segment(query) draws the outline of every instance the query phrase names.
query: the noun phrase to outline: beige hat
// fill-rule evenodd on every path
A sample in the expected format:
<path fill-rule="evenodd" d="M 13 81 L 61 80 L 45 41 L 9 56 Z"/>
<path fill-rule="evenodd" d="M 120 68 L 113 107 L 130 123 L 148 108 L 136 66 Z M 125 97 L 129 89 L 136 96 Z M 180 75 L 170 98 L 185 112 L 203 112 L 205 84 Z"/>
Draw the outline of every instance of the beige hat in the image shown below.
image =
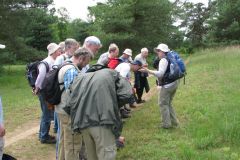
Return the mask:
<path fill-rule="evenodd" d="M 55 52 L 61 47 L 55 43 L 51 43 L 47 46 L 48 52 L 49 57 L 51 55 Z"/>
<path fill-rule="evenodd" d="M 148 52 L 148 49 L 146 48 L 142 48 L 141 50 L 141 54 L 143 52 Z"/>
<path fill-rule="evenodd" d="M 125 49 L 123 53 L 128 54 L 126 55 L 132 56 L 132 50 L 127 48 L 128 49 Z"/>
<path fill-rule="evenodd" d="M 166 44 L 160 43 L 162 44 L 160 44 L 153 50 L 157 51 L 155 50 L 160 50 L 164 52 L 169 52 L 170 50 Z"/>

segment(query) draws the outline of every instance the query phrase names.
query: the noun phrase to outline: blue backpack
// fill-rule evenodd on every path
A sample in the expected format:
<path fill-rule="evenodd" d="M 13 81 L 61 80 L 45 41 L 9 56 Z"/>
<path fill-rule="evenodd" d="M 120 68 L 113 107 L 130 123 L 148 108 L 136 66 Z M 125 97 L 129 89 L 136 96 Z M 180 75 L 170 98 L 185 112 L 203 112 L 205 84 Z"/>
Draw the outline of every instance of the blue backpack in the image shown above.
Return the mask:
<path fill-rule="evenodd" d="M 168 65 L 166 72 L 160 82 L 161 82 L 160 85 L 163 85 L 171 83 L 183 77 L 185 77 L 186 73 L 186 68 L 184 62 L 180 57 L 178 53 L 174 51 L 171 51 L 167 53 L 166 58 L 167 59 L 169 64 Z M 185 84 L 185 81 L 184 82 Z"/>

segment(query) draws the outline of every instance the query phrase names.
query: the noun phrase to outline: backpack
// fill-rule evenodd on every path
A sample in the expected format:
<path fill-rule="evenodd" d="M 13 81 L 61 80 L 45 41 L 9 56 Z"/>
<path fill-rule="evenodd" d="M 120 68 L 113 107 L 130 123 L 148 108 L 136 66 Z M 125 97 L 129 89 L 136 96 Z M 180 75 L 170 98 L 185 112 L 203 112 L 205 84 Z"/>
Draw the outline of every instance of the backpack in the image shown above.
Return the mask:
<path fill-rule="evenodd" d="M 35 83 L 39 73 L 38 67 L 41 63 L 45 65 L 46 67 L 46 71 L 49 72 L 49 66 L 47 62 L 43 61 L 37 61 L 30 63 L 26 65 L 26 77 L 30 86 L 33 88 L 35 88 Z"/>
<path fill-rule="evenodd" d="M 66 64 L 56 66 L 58 65 L 53 66 L 53 70 L 47 73 L 42 85 L 42 89 L 45 99 L 48 103 L 52 105 L 56 105 L 60 103 L 61 102 L 61 98 L 62 92 L 63 92 L 65 88 L 63 87 L 61 90 L 60 86 L 65 84 L 62 82 L 63 83 L 59 83 L 58 78 L 58 74 L 61 68 L 67 65 L 71 65 L 75 66 L 71 63 L 64 63 Z"/>
<path fill-rule="evenodd" d="M 168 65 L 167 70 L 162 79 L 160 85 L 163 85 L 171 83 L 183 77 L 185 77 L 186 73 L 186 68 L 184 62 L 180 57 L 178 53 L 174 51 L 171 51 L 167 53 L 166 58 L 168 61 Z"/>

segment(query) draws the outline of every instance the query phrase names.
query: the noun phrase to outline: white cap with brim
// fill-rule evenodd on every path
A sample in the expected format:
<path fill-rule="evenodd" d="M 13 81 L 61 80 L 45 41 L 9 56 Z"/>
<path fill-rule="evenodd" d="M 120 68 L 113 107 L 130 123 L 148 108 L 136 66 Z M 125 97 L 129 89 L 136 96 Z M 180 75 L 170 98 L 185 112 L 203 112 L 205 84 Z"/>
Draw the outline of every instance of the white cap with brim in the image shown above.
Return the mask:
<path fill-rule="evenodd" d="M 169 52 L 170 50 L 166 44 L 160 43 L 162 44 L 159 44 L 155 49 L 154 47 L 155 52 L 156 50 L 160 50 L 164 52 Z"/>
<path fill-rule="evenodd" d="M 48 52 L 49 57 L 50 56 L 60 48 L 60 46 L 55 43 L 51 43 L 47 46 Z"/>
<path fill-rule="evenodd" d="M 123 53 L 128 55 L 131 56 L 132 56 L 132 50 L 130 49 L 125 49 Z"/>
<path fill-rule="evenodd" d="M 90 36 L 86 38 L 84 42 L 85 43 L 89 43 L 94 44 L 100 46 L 102 46 L 100 39 L 94 36 Z"/>
<path fill-rule="evenodd" d="M 0 44 L 0 49 L 5 49 L 7 47 L 4 45 Z"/>

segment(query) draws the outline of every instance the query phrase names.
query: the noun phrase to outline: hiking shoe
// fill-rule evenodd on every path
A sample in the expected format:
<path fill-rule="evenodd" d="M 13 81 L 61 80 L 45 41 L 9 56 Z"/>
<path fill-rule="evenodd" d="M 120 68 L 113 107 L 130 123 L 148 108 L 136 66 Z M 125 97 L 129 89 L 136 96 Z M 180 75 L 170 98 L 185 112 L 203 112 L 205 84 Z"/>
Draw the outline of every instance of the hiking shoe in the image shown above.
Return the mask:
<path fill-rule="evenodd" d="M 137 106 L 133 104 L 129 106 L 132 108 L 137 108 Z"/>
<path fill-rule="evenodd" d="M 137 104 L 143 103 L 147 102 L 144 100 L 137 100 Z"/>
<path fill-rule="evenodd" d="M 121 118 L 130 118 L 131 116 L 126 110 L 122 109 L 120 112 L 121 116 Z"/>
<path fill-rule="evenodd" d="M 50 136 L 46 139 L 41 140 L 39 141 L 43 144 L 55 144 L 56 142 L 56 140 L 54 136 L 52 136 L 48 135 Z"/>
<path fill-rule="evenodd" d="M 130 108 L 124 107 L 124 110 L 130 113 L 131 111 L 131 109 Z"/>

